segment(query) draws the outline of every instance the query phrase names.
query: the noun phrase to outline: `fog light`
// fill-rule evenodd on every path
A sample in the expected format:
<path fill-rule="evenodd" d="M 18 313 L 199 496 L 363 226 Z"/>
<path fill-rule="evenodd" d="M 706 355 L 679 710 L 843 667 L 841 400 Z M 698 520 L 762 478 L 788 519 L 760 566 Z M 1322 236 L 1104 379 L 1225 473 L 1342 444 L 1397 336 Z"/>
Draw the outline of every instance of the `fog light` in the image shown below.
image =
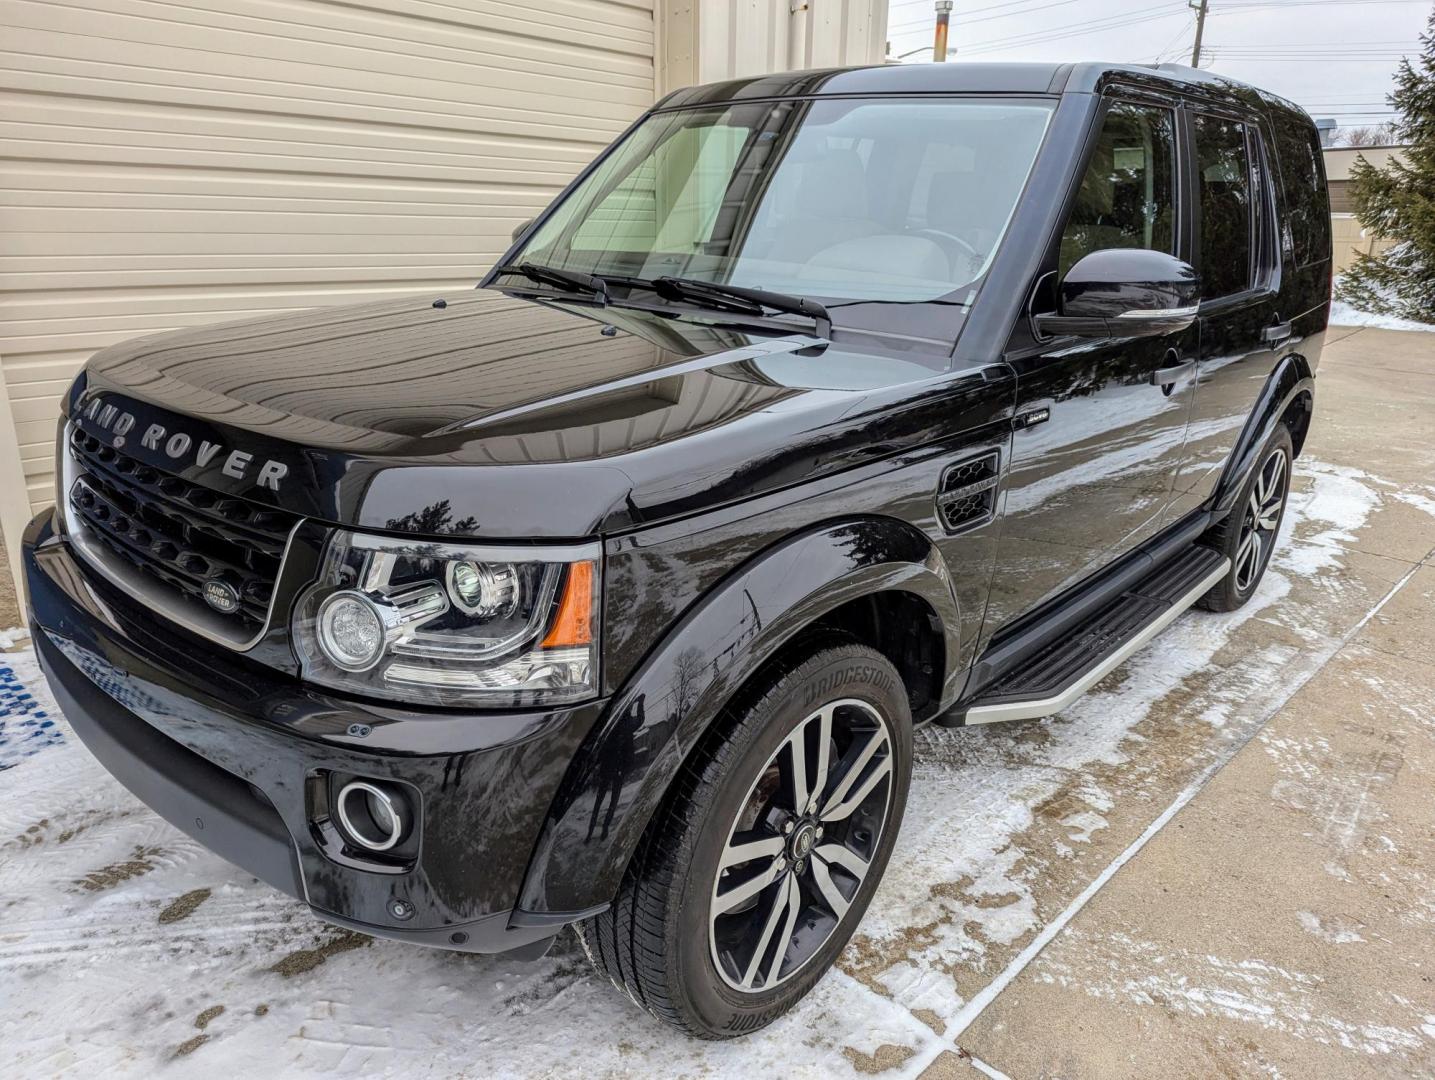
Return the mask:
<path fill-rule="evenodd" d="M 382 656 L 385 645 L 385 629 L 383 620 L 375 604 L 360 592 L 342 591 L 329 596 L 320 607 L 317 620 L 317 640 L 327 659 L 337 667 L 347 671 L 360 672 L 373 667 Z"/>
<path fill-rule="evenodd" d="M 405 827 L 404 814 L 398 798 L 377 785 L 364 781 L 351 781 L 340 790 L 336 802 L 339 821 L 348 837 L 367 849 L 374 851 L 385 851 L 395 846 L 402 837 Z"/>

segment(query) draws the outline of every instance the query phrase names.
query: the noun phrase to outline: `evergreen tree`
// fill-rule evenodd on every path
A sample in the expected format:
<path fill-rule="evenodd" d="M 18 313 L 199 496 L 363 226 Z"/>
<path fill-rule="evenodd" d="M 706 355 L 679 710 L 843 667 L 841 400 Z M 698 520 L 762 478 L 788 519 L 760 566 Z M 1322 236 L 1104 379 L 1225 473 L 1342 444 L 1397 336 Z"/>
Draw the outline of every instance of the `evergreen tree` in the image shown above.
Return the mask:
<path fill-rule="evenodd" d="M 1422 52 L 1416 63 L 1402 59 L 1389 102 L 1400 114 L 1393 126 L 1396 142 L 1408 144 L 1403 161 L 1393 159 L 1380 169 L 1359 157 L 1351 171 L 1350 189 L 1358 220 L 1371 234 L 1396 242 L 1389 250 L 1377 256 L 1358 255 L 1356 263 L 1336 281 L 1336 297 L 1362 310 L 1435 324 L 1435 13 L 1421 38 Z"/>

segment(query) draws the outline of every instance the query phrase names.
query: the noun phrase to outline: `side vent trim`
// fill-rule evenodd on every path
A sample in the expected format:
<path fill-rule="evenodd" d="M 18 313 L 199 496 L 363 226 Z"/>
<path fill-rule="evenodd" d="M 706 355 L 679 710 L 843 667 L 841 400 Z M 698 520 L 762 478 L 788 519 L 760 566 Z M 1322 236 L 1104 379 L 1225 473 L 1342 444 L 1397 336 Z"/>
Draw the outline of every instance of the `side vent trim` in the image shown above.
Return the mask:
<path fill-rule="evenodd" d="M 954 534 L 976 528 L 993 520 L 995 512 L 997 487 L 1000 481 L 1000 451 L 993 450 L 947 467 L 943 472 L 936 498 L 936 508 L 938 519 L 947 533 Z"/>

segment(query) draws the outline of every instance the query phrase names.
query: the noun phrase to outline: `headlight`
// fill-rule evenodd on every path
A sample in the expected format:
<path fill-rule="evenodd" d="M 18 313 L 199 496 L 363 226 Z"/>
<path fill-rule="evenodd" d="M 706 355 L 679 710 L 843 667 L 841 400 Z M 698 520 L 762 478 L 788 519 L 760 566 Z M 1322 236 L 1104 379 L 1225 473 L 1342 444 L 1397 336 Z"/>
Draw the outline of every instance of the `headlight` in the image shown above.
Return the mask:
<path fill-rule="evenodd" d="M 426 542 L 335 530 L 328 542 L 318 582 L 307 590 L 296 607 L 293 628 L 305 678 L 312 682 L 376 696 L 450 706 L 520 706 L 576 701 L 597 693 L 598 545 L 532 548 Z"/>

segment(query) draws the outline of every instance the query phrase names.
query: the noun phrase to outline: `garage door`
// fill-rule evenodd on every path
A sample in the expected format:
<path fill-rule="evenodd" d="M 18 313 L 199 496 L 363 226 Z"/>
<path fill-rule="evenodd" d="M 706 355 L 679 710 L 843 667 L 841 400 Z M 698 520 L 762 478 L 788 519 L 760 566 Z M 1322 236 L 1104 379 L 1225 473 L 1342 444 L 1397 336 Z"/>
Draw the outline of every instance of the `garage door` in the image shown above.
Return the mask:
<path fill-rule="evenodd" d="M 0 475 L 0 509 L 14 516 L 17 501 L 38 509 L 52 499 L 52 444 L 59 397 L 83 361 L 100 346 L 163 329 L 415 291 L 466 288 L 503 251 L 513 225 L 535 213 L 654 97 L 652 0 L 181 0 L 0 0 L 0 425 L 7 392 L 25 487 Z"/>

